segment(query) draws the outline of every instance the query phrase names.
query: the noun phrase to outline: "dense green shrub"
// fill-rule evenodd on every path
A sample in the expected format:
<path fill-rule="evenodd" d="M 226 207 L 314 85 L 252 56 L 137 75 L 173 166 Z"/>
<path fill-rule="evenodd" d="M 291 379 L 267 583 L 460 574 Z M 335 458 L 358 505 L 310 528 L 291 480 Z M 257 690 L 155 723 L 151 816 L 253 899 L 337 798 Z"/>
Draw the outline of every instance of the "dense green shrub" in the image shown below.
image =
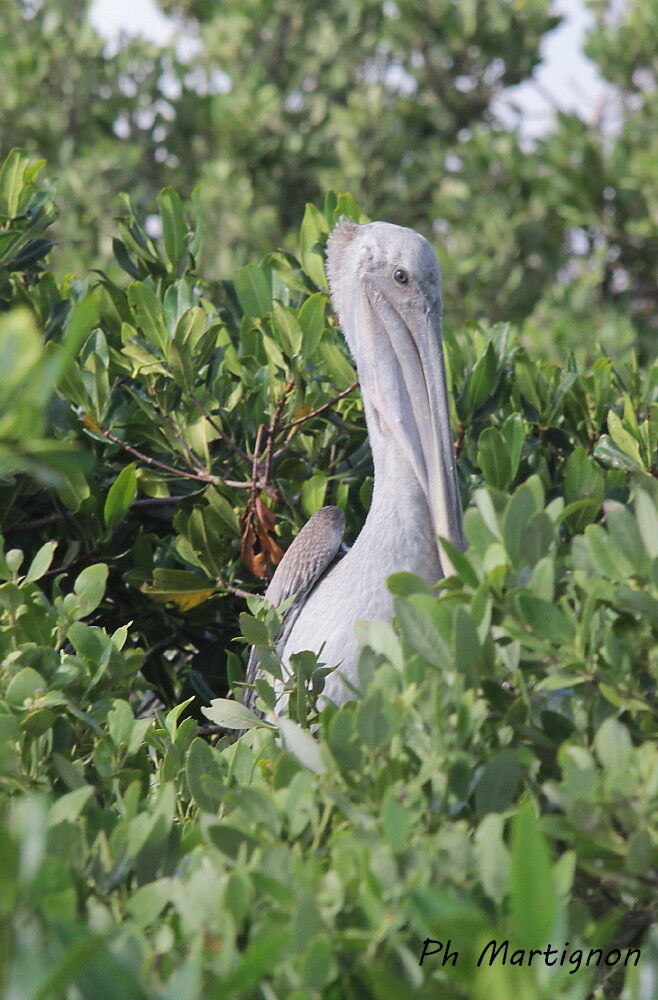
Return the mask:
<path fill-rule="evenodd" d="M 323 211 L 307 207 L 296 257 L 276 251 L 217 285 L 198 275 L 195 209 L 167 188 L 159 197 L 163 245 L 149 238 L 126 200 L 114 253 L 130 280 L 117 283 L 99 272 L 58 284 L 46 266 L 51 208 L 26 157 L 13 152 L 0 173 L 0 520 L 5 541 L 0 573 L 0 977 L 10 997 L 143 997 L 384 998 L 401 996 L 650 999 L 657 989 L 658 767 L 656 680 L 658 673 L 658 369 L 597 358 L 589 369 L 537 361 L 506 325 L 445 332 L 469 550 L 451 555 L 458 574 L 433 589 L 405 573 L 390 578 L 397 621 L 362 624 L 362 700 L 317 713 L 304 697 L 312 662 L 300 657 L 290 717 L 273 726 L 230 709 L 247 732 L 235 742 L 207 722 L 227 723 L 228 688 L 243 677 L 236 626 L 246 598 L 307 516 L 328 500 L 346 509 L 350 541 L 368 509 L 371 470 L 354 373 L 328 306 L 322 262 L 323 239 L 340 213 L 360 217 L 348 196 L 328 195 Z M 621 950 L 610 966 L 476 964 L 487 941 L 507 939 L 513 949 Z M 275 621 L 250 596 L 241 631 L 266 651 Z M 456 965 L 420 958 L 425 939 L 447 942 L 461 954 Z"/>

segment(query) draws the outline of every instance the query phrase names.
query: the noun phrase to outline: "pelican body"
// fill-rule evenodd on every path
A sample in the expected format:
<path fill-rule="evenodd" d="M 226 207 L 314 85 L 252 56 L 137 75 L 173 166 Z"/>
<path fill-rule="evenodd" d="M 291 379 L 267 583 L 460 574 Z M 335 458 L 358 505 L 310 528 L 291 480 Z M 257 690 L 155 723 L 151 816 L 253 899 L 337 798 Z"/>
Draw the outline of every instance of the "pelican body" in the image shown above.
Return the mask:
<path fill-rule="evenodd" d="M 438 547 L 437 536 L 463 549 L 462 514 L 451 438 L 441 332 L 441 296 L 438 264 L 429 242 L 412 230 L 382 222 L 360 225 L 341 219 L 328 240 L 327 270 L 333 304 L 357 369 L 374 466 L 373 496 L 368 516 L 353 546 L 342 556 L 343 514 L 334 506 L 318 510 L 299 533 L 276 570 L 265 596 L 272 607 L 294 593 L 296 597 L 285 618 L 275 647 L 285 664 L 292 653 L 304 650 L 320 651 L 321 663 L 338 668 L 327 677 L 323 697 L 339 705 L 356 694 L 358 649 L 353 626 L 358 619 L 392 619 L 393 603 L 385 581 L 394 572 L 409 571 L 432 585 L 453 569 Z M 252 654 L 246 680 L 253 682 L 259 665 Z"/>

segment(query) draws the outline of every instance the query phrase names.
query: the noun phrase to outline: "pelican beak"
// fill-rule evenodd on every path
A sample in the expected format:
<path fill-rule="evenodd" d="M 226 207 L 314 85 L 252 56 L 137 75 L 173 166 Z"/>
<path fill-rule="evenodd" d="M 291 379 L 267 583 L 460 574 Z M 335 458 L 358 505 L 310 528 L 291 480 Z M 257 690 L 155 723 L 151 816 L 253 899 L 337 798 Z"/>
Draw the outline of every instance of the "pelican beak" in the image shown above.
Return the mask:
<path fill-rule="evenodd" d="M 414 339 L 419 352 L 425 386 L 425 400 L 421 393 L 411 398 L 412 409 L 422 445 L 427 475 L 426 496 L 434 530 L 435 536 L 446 539 L 461 551 L 466 547 L 463 534 L 462 511 L 450 423 L 446 375 L 443 355 L 440 319 L 428 317 L 428 328 L 419 335 L 419 330 Z M 440 549 L 440 559 L 445 576 L 455 572 L 449 557 Z"/>
<path fill-rule="evenodd" d="M 447 388 L 442 346 L 440 307 L 438 301 L 421 310 L 416 308 L 408 319 L 387 298 L 368 296 L 371 313 L 378 317 L 379 336 L 385 333 L 391 345 L 397 366 L 393 371 L 377 363 L 373 354 L 370 367 L 378 384 L 374 406 L 381 424 L 385 425 L 401 447 L 414 471 L 425 495 L 435 536 L 446 539 L 459 549 L 465 549 L 462 520 L 462 513 L 450 425 Z M 455 568 L 445 553 L 438 549 L 444 576 L 453 573 Z M 393 399 L 400 419 L 393 423 L 385 415 L 393 410 Z"/>

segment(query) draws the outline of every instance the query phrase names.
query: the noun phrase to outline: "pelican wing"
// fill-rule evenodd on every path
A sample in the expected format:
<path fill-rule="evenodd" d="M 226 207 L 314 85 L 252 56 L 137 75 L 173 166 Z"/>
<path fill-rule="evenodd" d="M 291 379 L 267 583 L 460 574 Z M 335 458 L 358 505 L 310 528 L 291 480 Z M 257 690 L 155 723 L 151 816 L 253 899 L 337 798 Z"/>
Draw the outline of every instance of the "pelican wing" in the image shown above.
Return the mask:
<path fill-rule="evenodd" d="M 327 506 L 316 512 L 303 527 L 283 556 L 264 595 L 269 607 L 276 607 L 294 594 L 295 599 L 284 615 L 280 630 L 275 641 L 277 652 L 282 649 L 292 626 L 312 589 L 332 564 L 340 557 L 346 516 L 338 507 Z M 253 684 L 259 673 L 259 663 L 256 648 L 251 648 L 245 679 L 247 684 Z M 245 688 L 243 698 L 245 704 L 252 708 L 256 697 L 254 688 Z"/>

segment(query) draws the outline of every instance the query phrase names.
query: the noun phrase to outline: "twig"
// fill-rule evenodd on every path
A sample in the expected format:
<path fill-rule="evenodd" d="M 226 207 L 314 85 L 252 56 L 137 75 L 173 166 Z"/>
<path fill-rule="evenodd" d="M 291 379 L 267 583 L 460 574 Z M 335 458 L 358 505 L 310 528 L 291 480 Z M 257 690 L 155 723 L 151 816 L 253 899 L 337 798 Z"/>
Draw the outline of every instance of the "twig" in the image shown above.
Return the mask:
<path fill-rule="evenodd" d="M 197 730 L 198 734 L 203 737 L 207 736 L 222 735 L 227 735 L 227 733 L 232 731 L 220 726 L 212 724 L 197 724 Z"/>
<path fill-rule="evenodd" d="M 224 486 L 228 486 L 232 488 L 243 489 L 251 489 L 253 485 L 253 481 L 236 481 L 226 479 L 228 480 L 221 480 Z"/>
<path fill-rule="evenodd" d="M 154 388 L 150 387 L 149 392 L 154 406 L 173 438 L 178 444 L 182 450 L 188 465 L 197 472 L 203 472 L 203 467 L 201 462 L 191 449 L 188 446 L 176 429 L 170 415 L 165 412 L 158 398 Z"/>
<path fill-rule="evenodd" d="M 216 578 L 216 584 L 219 589 L 222 589 L 234 595 L 245 599 L 253 597 L 253 593 L 227 583 L 220 578 Z"/>
<path fill-rule="evenodd" d="M 62 520 L 64 520 L 64 515 L 60 513 L 54 513 L 31 521 L 21 522 L 6 529 L 10 531 L 25 530 L 29 530 L 44 527 Z"/>
<path fill-rule="evenodd" d="M 207 483 L 218 485 L 222 482 L 221 478 L 201 471 L 194 473 L 179 469 L 145 455 L 110 432 L 95 422 L 92 426 L 87 429 L 100 435 L 118 446 L 148 466 L 158 468 L 179 478 L 186 478 Z"/>
<path fill-rule="evenodd" d="M 252 505 L 255 500 L 258 490 L 259 482 L 259 465 L 258 458 L 261 448 L 262 435 L 264 430 L 264 424 L 259 424 L 257 431 L 252 457 L 251 495 L 249 502 Z"/>
<path fill-rule="evenodd" d="M 145 696 L 140 704 L 136 708 L 136 718 L 141 719 L 154 716 L 156 711 L 161 710 L 166 707 L 156 692 L 151 692 Z"/>
<path fill-rule="evenodd" d="M 460 458 L 466 431 L 465 425 L 460 422 L 458 429 L 458 434 L 456 439 L 453 443 L 454 458 Z"/>
<path fill-rule="evenodd" d="M 171 496 L 146 498 L 134 500 L 132 506 L 145 508 L 163 506 L 176 503 L 185 497 L 183 495 L 175 495 Z"/>
<path fill-rule="evenodd" d="M 269 426 L 266 447 L 262 484 L 265 489 L 268 486 L 271 473 L 273 444 L 276 436 L 278 422 L 286 400 L 294 385 L 294 379 L 290 378 L 286 384 L 272 415 Z"/>
<path fill-rule="evenodd" d="M 331 502 L 330 496 L 333 494 L 335 466 L 337 453 L 337 445 L 335 441 L 330 445 L 327 473 L 328 486 L 326 504 Z"/>
<path fill-rule="evenodd" d="M 358 385 L 358 381 L 355 381 L 345 389 L 330 400 L 311 412 L 303 416 L 289 422 L 279 427 L 276 436 L 278 436 L 288 430 L 314 417 L 335 405 L 335 403 L 353 391 Z"/>
<path fill-rule="evenodd" d="M 190 400 L 197 409 L 209 422 L 213 428 L 218 434 L 225 445 L 245 462 L 249 463 L 249 456 L 225 433 L 221 427 L 196 398 L 190 394 Z"/>

